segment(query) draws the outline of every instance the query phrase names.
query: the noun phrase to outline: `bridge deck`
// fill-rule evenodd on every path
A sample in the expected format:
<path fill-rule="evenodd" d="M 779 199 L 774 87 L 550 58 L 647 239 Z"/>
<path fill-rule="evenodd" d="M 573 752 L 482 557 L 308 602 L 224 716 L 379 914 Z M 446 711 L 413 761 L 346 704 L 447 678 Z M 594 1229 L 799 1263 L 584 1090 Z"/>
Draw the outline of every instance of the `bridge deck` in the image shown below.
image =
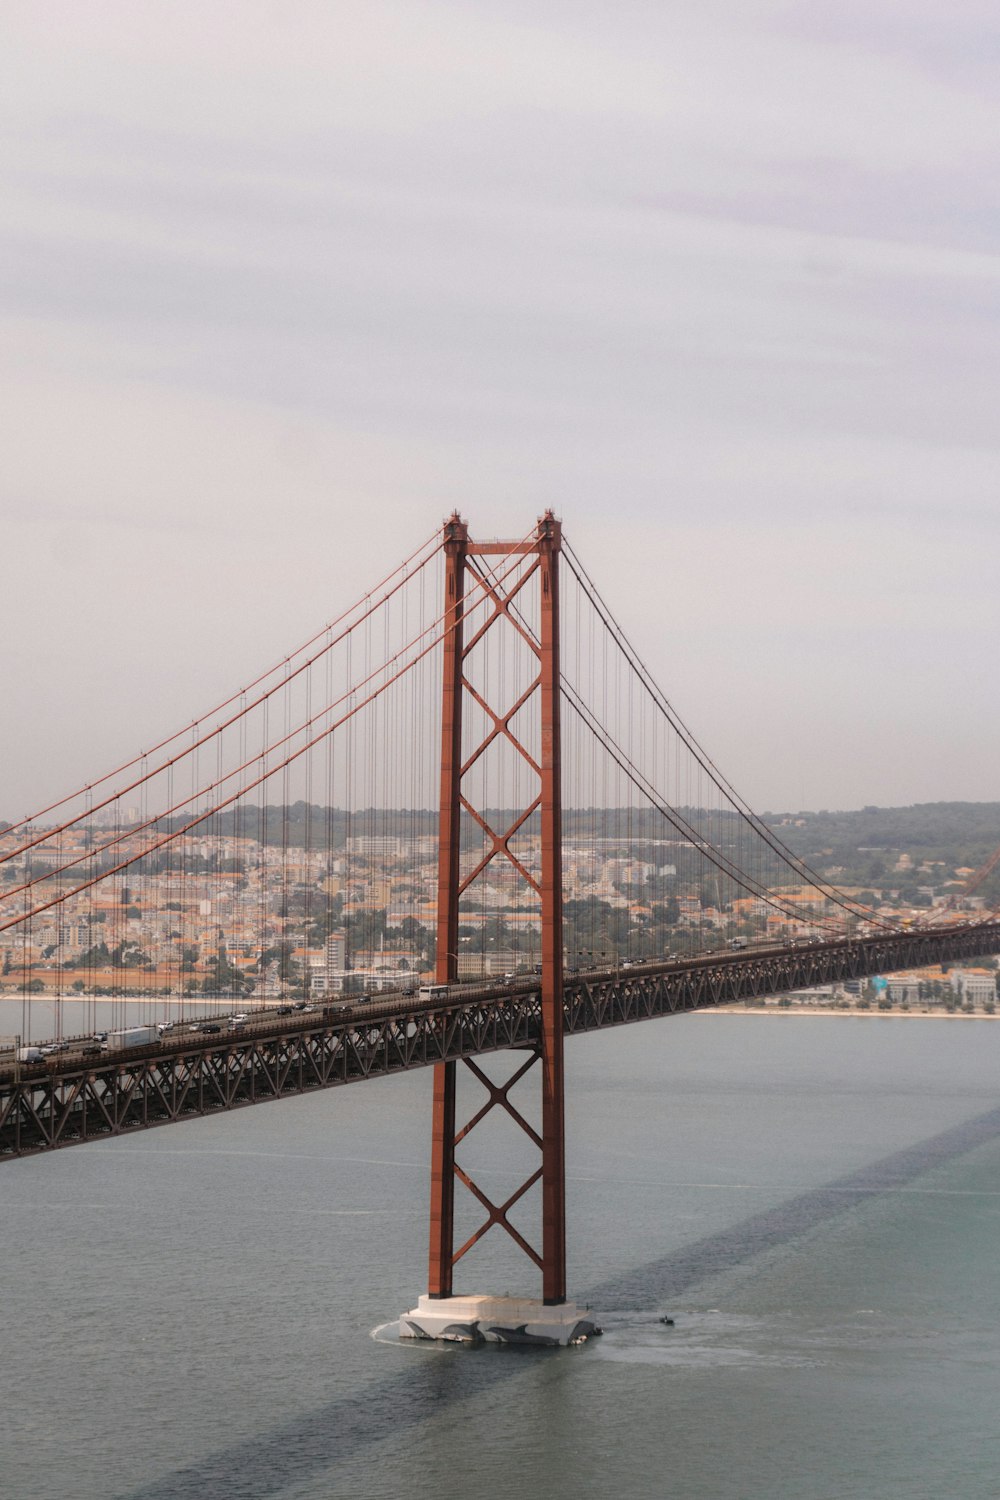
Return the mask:
<path fill-rule="evenodd" d="M 218 1036 L 168 1034 L 158 1043 L 94 1059 L 73 1048 L 34 1064 L 0 1066 L 0 1160 L 108 1136 L 493 1051 L 536 1046 L 541 1012 L 536 978 L 504 983 L 453 986 L 446 999 L 425 1001 L 400 995 L 345 1007 L 328 1005 L 319 1014 L 256 1018 L 241 1029 Z M 564 990 L 566 1035 L 903 969 L 964 960 L 1000 950 L 1000 922 L 992 920 L 854 939 L 710 954 L 695 959 L 658 961 L 567 975 Z"/>

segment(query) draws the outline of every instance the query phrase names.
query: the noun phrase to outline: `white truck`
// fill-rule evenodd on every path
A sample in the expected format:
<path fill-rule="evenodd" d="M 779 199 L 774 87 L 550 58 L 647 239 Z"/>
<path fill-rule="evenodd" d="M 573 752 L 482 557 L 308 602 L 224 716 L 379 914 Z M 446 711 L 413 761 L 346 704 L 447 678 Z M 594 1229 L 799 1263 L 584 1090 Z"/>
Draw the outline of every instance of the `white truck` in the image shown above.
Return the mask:
<path fill-rule="evenodd" d="M 158 1041 L 160 1037 L 156 1025 L 130 1027 L 108 1032 L 106 1043 L 108 1051 L 117 1051 L 150 1044 Z"/>

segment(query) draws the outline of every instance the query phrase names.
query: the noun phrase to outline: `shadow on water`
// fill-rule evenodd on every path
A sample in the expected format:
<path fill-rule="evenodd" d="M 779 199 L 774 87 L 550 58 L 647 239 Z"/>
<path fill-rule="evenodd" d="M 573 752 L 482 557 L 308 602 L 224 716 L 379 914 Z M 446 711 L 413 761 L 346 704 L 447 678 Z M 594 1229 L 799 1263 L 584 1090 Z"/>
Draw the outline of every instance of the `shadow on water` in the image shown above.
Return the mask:
<path fill-rule="evenodd" d="M 555 1352 L 489 1347 L 468 1358 L 458 1351 L 451 1357 L 422 1360 L 355 1393 L 314 1409 L 255 1438 L 245 1440 L 121 1496 L 118 1500 L 202 1500 L 209 1495 L 225 1495 L 228 1500 L 263 1500 L 376 1446 L 380 1433 L 398 1435 L 418 1426 L 450 1404 L 474 1397 L 523 1370 L 522 1360 L 555 1357 Z M 1000 1136 L 1000 1109 L 996 1109 L 818 1188 L 587 1290 L 587 1304 L 605 1311 L 652 1306 L 682 1294 L 711 1276 L 748 1262 L 763 1253 L 789 1243 L 870 1198 L 897 1190 L 921 1175 Z"/>
<path fill-rule="evenodd" d="M 589 1304 L 605 1312 L 638 1306 L 649 1307 L 659 1300 L 675 1297 L 714 1275 L 736 1267 L 769 1250 L 788 1243 L 867 1199 L 900 1189 L 914 1179 L 1000 1135 L 1000 1108 L 975 1118 L 816 1189 L 796 1197 L 695 1242 L 662 1258 L 609 1279 L 587 1293 Z"/>

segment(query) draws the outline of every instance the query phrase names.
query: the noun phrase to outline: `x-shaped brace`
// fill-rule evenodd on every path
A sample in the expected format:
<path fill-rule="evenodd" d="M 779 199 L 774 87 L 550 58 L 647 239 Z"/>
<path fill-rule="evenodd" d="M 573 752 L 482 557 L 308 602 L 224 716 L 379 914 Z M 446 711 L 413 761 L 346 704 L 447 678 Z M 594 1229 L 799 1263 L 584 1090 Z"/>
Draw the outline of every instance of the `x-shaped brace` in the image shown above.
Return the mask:
<path fill-rule="evenodd" d="M 452 1256 L 452 1265 L 456 1263 L 496 1224 L 505 1230 L 520 1248 L 540 1268 L 544 1267 L 542 1258 L 507 1219 L 508 1211 L 542 1178 L 541 1166 L 501 1204 L 497 1205 L 483 1192 L 464 1169 L 454 1162 L 454 1173 L 487 1211 L 488 1218 Z M 509 1092 L 541 1056 L 534 1049 L 527 1059 L 505 1083 L 497 1085 L 469 1058 L 464 1059 L 466 1065 L 488 1092 L 489 1099 L 455 1137 L 454 1144 L 458 1145 L 495 1106 L 501 1106 L 541 1151 L 543 1140 L 510 1101 Z"/>

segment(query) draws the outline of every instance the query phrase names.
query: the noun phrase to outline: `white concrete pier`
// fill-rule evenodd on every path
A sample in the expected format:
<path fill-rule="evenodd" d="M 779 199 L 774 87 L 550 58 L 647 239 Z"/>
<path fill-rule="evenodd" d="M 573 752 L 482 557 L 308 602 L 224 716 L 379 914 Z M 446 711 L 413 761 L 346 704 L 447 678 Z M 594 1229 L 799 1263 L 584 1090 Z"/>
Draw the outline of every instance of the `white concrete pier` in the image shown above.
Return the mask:
<path fill-rule="evenodd" d="M 402 1315 L 399 1326 L 401 1337 L 473 1343 L 487 1342 L 554 1347 L 580 1343 L 602 1332 L 589 1311 L 569 1302 L 550 1306 L 538 1299 L 503 1297 L 482 1294 L 444 1298 L 420 1297 L 416 1308 Z"/>

